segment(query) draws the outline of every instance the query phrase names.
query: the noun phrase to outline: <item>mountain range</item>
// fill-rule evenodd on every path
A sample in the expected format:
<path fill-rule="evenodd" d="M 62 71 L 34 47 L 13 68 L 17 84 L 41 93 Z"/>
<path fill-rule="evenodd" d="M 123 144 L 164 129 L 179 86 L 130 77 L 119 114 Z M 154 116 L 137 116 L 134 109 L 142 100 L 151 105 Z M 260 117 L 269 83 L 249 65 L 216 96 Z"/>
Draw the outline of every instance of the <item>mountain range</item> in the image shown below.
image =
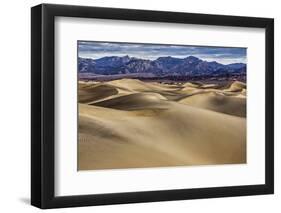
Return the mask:
<path fill-rule="evenodd" d="M 213 61 L 211 62 L 205 61 L 193 56 L 189 56 L 185 58 L 177 58 L 169 56 L 165 57 L 160 57 L 154 60 L 143 59 L 134 57 L 125 56 L 121 57 L 117 56 L 108 56 L 97 59 L 86 58 L 78 57 L 78 68 L 79 74 L 88 73 L 92 75 L 120 75 L 129 74 L 148 75 L 157 77 L 170 76 L 210 76 L 233 75 L 246 75 L 246 64 L 242 63 L 234 63 L 226 65 Z"/>

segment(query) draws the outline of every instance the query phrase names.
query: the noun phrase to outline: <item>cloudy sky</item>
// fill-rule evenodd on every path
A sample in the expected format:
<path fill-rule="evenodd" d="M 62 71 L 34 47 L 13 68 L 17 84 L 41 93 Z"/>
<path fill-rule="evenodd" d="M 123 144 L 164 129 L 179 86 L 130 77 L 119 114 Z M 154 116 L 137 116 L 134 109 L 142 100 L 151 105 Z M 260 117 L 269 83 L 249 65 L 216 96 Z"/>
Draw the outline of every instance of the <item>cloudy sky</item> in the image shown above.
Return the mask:
<path fill-rule="evenodd" d="M 223 64 L 238 63 L 246 63 L 246 48 L 220 47 L 193 46 L 173 45 L 146 44 L 130 43 L 122 43 L 104 42 L 100 42 L 78 41 L 78 53 L 79 57 L 87 58 L 91 58 L 95 59 L 107 56 L 123 56 L 127 55 L 131 57 L 136 57 L 144 59 L 148 59 L 153 60 L 159 57 L 170 56 L 180 58 L 184 58 L 192 55 L 206 61 L 216 61 Z"/>

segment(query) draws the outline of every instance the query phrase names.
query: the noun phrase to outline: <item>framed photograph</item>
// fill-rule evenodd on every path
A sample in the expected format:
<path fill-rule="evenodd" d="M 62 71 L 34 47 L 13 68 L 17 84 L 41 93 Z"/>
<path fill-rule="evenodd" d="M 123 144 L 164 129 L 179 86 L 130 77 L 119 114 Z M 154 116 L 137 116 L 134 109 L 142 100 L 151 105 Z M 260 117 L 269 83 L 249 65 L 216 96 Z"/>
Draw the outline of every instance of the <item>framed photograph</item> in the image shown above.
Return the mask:
<path fill-rule="evenodd" d="M 40 208 L 51 208 L 130 203 L 267 194 L 273 194 L 274 187 L 274 20 L 269 18 L 246 17 L 155 11 L 43 4 L 31 8 L 31 59 L 32 127 L 31 154 L 31 204 Z"/>

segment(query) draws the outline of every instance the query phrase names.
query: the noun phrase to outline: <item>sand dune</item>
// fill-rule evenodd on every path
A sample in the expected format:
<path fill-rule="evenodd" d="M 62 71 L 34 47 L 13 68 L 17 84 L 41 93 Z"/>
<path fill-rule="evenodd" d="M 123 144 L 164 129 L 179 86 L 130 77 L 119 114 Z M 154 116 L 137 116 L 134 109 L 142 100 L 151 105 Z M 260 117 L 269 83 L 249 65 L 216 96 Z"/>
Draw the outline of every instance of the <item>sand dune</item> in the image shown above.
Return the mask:
<path fill-rule="evenodd" d="M 151 83 L 128 79 L 124 79 L 103 83 L 95 83 L 84 85 L 79 82 L 79 153 L 78 166 L 79 170 L 126 168 L 136 168 L 149 167 L 223 164 L 246 163 L 246 101 L 245 97 L 246 91 L 246 86 L 239 82 L 235 82 L 225 89 L 219 89 L 221 85 L 213 85 L 205 86 L 201 83 L 169 84 Z M 242 88 L 238 91 L 237 87 Z"/>
<path fill-rule="evenodd" d="M 205 92 L 207 93 L 202 93 L 185 98 L 179 101 L 179 103 L 183 103 L 192 106 L 196 107 L 203 108 L 232 115 L 234 115 L 242 117 L 246 117 L 246 99 L 235 97 L 226 96 L 226 95 L 214 92 Z"/>
<path fill-rule="evenodd" d="M 196 82 L 197 83 L 192 82 L 188 82 L 183 85 L 185 89 L 187 87 L 198 88 L 204 84 L 200 83 Z"/>
<path fill-rule="evenodd" d="M 93 105 L 117 109 L 130 110 L 145 109 L 157 107 L 157 108 L 161 108 L 165 107 L 166 103 L 162 101 L 167 99 L 161 95 L 157 93 L 135 93 L 133 94 L 127 95 L 110 99 L 108 100 L 103 101 L 94 103 Z"/>
<path fill-rule="evenodd" d="M 231 84 L 231 86 L 227 89 L 224 91 L 236 92 L 240 92 L 244 89 L 246 89 L 246 84 L 242 82 L 235 81 L 235 82 Z"/>
<path fill-rule="evenodd" d="M 169 91 L 174 90 L 176 86 L 175 85 L 171 85 L 156 83 L 152 83 L 144 82 L 139 80 L 133 79 L 122 79 L 120 80 L 116 80 L 106 83 L 109 85 L 128 90 L 133 92 L 134 91 L 142 92 L 159 91 Z"/>
<path fill-rule="evenodd" d="M 111 86 L 100 84 L 102 85 L 87 86 L 80 89 L 79 90 L 79 102 L 82 103 L 92 102 L 93 101 L 103 99 L 103 98 L 118 94 L 118 90 L 115 88 Z"/>

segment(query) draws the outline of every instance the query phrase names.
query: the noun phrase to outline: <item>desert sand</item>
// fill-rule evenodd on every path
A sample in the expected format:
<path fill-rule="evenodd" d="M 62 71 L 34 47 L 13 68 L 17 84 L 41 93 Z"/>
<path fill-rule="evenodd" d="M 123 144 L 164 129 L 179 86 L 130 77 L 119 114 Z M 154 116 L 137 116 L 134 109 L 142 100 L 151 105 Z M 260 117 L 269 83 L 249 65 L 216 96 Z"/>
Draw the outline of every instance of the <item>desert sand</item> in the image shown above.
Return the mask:
<path fill-rule="evenodd" d="M 246 84 L 239 81 L 221 84 L 190 82 L 174 84 L 151 82 L 145 82 L 134 79 L 122 79 L 107 82 L 79 81 L 79 119 L 78 170 L 111 169 L 180 166 L 224 164 L 237 164 L 246 163 Z"/>

